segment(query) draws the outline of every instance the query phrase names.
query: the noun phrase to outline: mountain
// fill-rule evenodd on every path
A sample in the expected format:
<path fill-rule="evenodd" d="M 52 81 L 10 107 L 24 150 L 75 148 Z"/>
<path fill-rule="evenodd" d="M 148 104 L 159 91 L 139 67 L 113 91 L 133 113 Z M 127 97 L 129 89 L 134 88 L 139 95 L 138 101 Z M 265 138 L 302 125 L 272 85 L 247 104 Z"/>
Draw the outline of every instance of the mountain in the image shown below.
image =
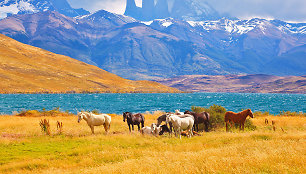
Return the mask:
<path fill-rule="evenodd" d="M 175 0 L 174 4 L 172 8 L 170 17 L 187 21 L 195 21 L 212 20 L 216 20 L 221 18 L 221 17 L 217 11 L 211 6 L 206 2 L 202 0 Z"/>
<path fill-rule="evenodd" d="M 185 75 L 257 74 L 261 73 L 277 75 L 305 75 L 306 69 L 305 49 L 306 41 L 306 23 L 291 23 L 275 20 L 256 19 L 246 20 L 232 20 L 224 18 L 218 20 L 198 21 L 186 21 L 172 18 L 158 19 L 148 22 L 142 22 L 128 16 L 115 14 L 102 10 L 93 14 L 72 18 L 65 16 L 54 11 L 49 11 L 32 14 L 16 15 L 0 20 L 0 33 L 4 34 L 26 44 L 32 45 L 58 54 L 62 54 L 99 67 L 128 79 L 157 79 Z"/>
<path fill-rule="evenodd" d="M 118 76 L 103 70 L 95 66 L 87 64 L 65 56 L 56 54 L 18 42 L 1 34 L 0 36 L 0 79 L 2 83 L 0 85 L 0 93 L 69 93 L 74 92 L 78 93 L 85 92 L 179 92 L 178 90 L 160 84 L 155 82 L 145 81 L 133 81 L 124 79 Z"/>
<path fill-rule="evenodd" d="M 306 76 L 284 76 L 284 77 L 268 75 L 258 74 L 254 75 L 226 75 L 224 76 L 220 75 L 216 76 L 200 75 L 191 75 L 181 76 L 169 79 L 165 79 L 157 82 L 159 82 L 163 84 L 169 86 L 179 89 L 183 91 L 196 92 L 224 92 L 247 93 L 299 93 L 306 94 Z"/>
<path fill-rule="evenodd" d="M 1 19 L 14 14 L 22 14 L 35 13 L 49 10 L 54 11 L 56 11 L 60 13 L 70 17 L 74 17 L 82 15 L 86 15 L 90 13 L 82 8 L 78 9 L 76 9 L 72 8 L 66 0 L 0 0 L 0 19 Z"/>
<path fill-rule="evenodd" d="M 211 6 L 208 3 L 201 0 L 155 0 L 157 1 L 151 0 L 142 0 L 142 7 L 137 7 L 135 1 L 136 0 L 127 0 L 125 15 L 130 16 L 138 20 L 147 21 L 158 19 L 162 19 L 171 17 L 176 19 L 185 20 L 199 21 L 204 20 L 216 20 L 221 18 L 221 15 Z"/>

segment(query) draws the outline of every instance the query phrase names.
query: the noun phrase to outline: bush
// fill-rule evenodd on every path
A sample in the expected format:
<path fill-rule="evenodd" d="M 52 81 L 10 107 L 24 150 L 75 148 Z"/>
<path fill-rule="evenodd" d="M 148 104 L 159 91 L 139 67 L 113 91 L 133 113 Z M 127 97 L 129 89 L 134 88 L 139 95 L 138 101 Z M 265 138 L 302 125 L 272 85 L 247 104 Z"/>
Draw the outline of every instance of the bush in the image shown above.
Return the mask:
<path fill-rule="evenodd" d="M 227 110 L 223 107 L 218 105 L 213 105 L 208 108 L 200 107 L 193 106 L 191 109 L 193 112 L 199 113 L 204 112 L 204 111 L 209 113 L 210 115 L 210 128 L 214 129 L 222 127 L 224 127 L 225 123 L 224 122 L 224 115 L 226 111 Z"/>
<path fill-rule="evenodd" d="M 68 111 L 62 112 L 59 107 L 57 107 L 52 110 L 48 111 L 44 108 L 43 107 L 42 111 L 34 110 L 24 110 L 16 114 L 16 116 L 34 117 L 49 116 L 55 117 L 56 116 L 71 116 L 72 114 Z"/>
<path fill-rule="evenodd" d="M 281 111 L 279 115 L 279 116 L 283 116 L 290 117 L 295 116 L 306 117 L 306 113 L 300 112 L 295 112 L 285 111 Z"/>

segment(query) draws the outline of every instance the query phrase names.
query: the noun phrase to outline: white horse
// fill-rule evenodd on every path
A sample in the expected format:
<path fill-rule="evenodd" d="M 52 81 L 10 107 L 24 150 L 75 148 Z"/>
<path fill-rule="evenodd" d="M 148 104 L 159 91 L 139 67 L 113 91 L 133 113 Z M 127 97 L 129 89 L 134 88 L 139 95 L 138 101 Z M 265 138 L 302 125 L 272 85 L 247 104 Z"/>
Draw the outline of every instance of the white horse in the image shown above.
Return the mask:
<path fill-rule="evenodd" d="M 90 112 L 80 112 L 77 114 L 78 118 L 78 124 L 83 118 L 87 123 L 88 125 L 91 129 L 93 135 L 94 133 L 94 126 L 99 126 L 103 125 L 106 132 L 107 134 L 110 129 L 111 120 L 111 116 L 107 115 L 108 114 L 103 114 L 97 115 Z"/>
<path fill-rule="evenodd" d="M 184 113 L 182 112 L 179 111 L 181 110 L 175 110 L 175 115 L 184 115 Z"/>
<path fill-rule="evenodd" d="M 193 134 L 192 130 L 194 123 L 194 117 L 191 115 L 187 114 L 183 115 L 167 114 L 166 122 L 168 123 L 171 122 L 173 126 L 175 132 L 175 136 L 179 136 L 177 135 L 179 134 L 181 140 L 181 133 L 183 130 L 187 130 L 185 131 L 189 132 L 188 135 L 190 138 Z"/>

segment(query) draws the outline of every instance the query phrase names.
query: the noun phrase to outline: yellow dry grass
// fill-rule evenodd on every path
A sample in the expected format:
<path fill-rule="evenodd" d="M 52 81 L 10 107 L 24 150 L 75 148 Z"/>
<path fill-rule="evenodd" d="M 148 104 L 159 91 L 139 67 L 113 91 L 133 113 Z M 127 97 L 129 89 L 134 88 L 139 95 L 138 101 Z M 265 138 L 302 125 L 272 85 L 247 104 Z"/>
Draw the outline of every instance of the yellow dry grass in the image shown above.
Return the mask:
<path fill-rule="evenodd" d="M 102 127 L 96 127 L 96 135 L 91 135 L 90 130 L 84 121 L 78 124 L 75 116 L 66 117 L 28 117 L 0 116 L 0 173 L 306 173 L 305 161 L 306 157 L 306 143 L 305 139 L 306 117 L 257 117 L 252 120 L 257 127 L 257 131 L 226 133 L 223 129 L 203 134 L 203 136 L 183 139 L 171 138 L 166 135 L 161 137 L 143 136 L 137 132 L 129 133 L 127 125 L 122 120 L 122 116 L 111 114 L 112 120 L 111 133 L 105 135 Z M 47 136 L 40 132 L 39 122 L 42 118 L 50 120 L 52 136 Z M 145 113 L 146 125 L 154 122 L 161 112 Z M 277 130 L 273 131 L 270 125 L 264 125 L 265 118 L 276 121 Z M 63 135 L 57 135 L 56 121 L 63 121 Z"/>
<path fill-rule="evenodd" d="M 180 92 L 179 90 L 165 86 L 155 82 L 147 81 L 134 81 L 125 79 L 111 73 L 105 71 L 95 66 L 86 64 L 66 56 L 56 54 L 18 42 L 10 38 L 0 34 L 0 93 L 65 93 L 74 92 L 78 93 L 87 92 L 110 92 L 115 93 L 138 92 L 160 92 Z"/>

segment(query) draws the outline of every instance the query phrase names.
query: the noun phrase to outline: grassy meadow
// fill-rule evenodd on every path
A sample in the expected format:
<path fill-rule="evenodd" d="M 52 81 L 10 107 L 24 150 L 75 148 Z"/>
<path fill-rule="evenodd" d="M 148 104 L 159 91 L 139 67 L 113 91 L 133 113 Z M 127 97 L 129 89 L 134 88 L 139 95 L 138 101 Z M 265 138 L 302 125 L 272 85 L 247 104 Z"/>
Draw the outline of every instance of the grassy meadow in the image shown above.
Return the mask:
<path fill-rule="evenodd" d="M 227 133 L 223 127 L 216 127 L 213 131 L 191 138 L 184 137 L 180 140 L 166 135 L 159 137 L 141 135 L 136 131 L 129 134 L 127 124 L 122 121 L 122 116 L 111 114 L 112 118 L 111 132 L 106 136 L 103 127 L 96 127 L 94 136 L 84 120 L 77 124 L 77 117 L 72 115 L 50 116 L 0 116 L 0 173 L 125 173 L 243 173 L 306 173 L 306 116 L 272 116 L 258 112 L 252 122 L 257 127 L 254 131 L 248 130 L 241 132 L 235 129 Z M 49 120 L 51 128 L 51 136 L 45 135 L 41 130 L 39 123 L 41 119 Z M 146 121 L 145 125 L 151 125 L 162 112 L 154 113 L 145 113 Z M 63 122 L 63 132 L 59 133 L 56 125 L 57 121 Z M 273 131 L 271 123 L 274 119 L 277 130 Z M 265 125 L 265 119 L 269 119 L 269 125 Z"/>

